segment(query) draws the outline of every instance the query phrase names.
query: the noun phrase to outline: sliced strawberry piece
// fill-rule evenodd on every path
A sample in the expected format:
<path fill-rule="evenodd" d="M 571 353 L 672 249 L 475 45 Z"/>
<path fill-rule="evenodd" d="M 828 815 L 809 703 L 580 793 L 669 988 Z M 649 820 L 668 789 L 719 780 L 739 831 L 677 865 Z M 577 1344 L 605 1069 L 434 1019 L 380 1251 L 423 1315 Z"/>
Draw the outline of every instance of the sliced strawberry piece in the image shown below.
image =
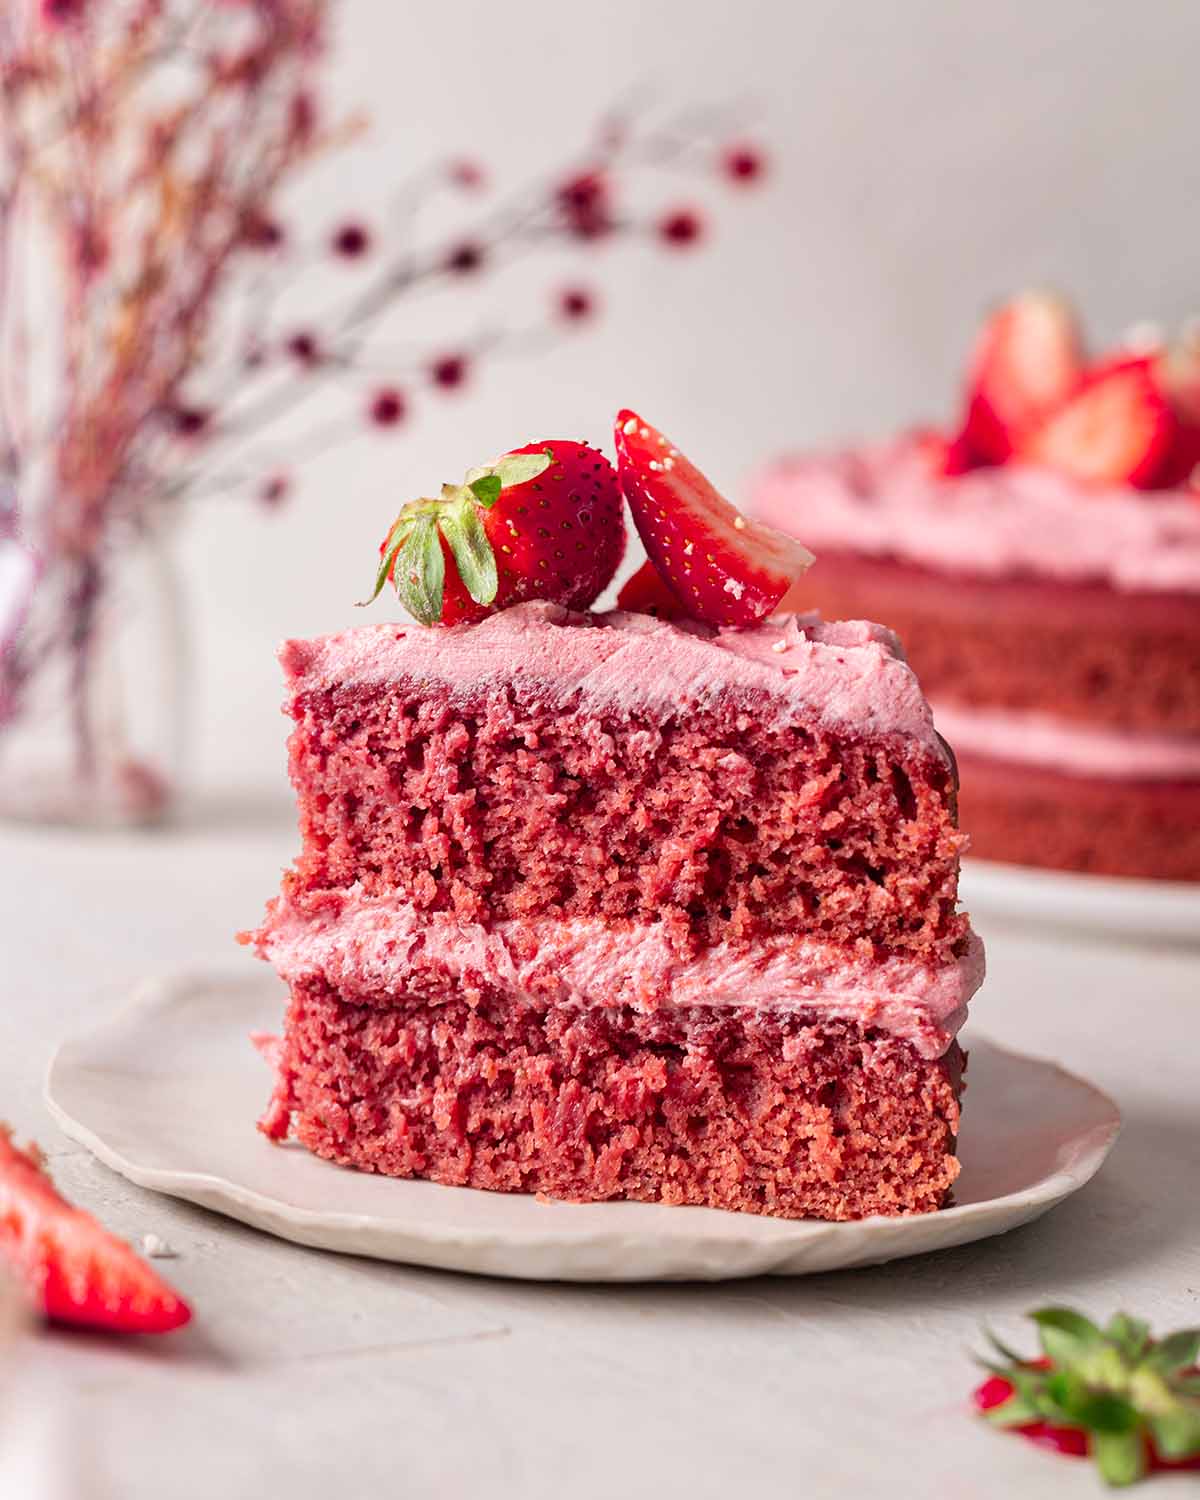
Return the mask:
<path fill-rule="evenodd" d="M 742 516 L 668 439 L 627 409 L 617 415 L 615 433 L 619 478 L 649 558 L 687 616 L 713 624 L 747 626 L 794 602 L 789 595 L 814 558 L 800 543 L 770 527 Z"/>
<path fill-rule="evenodd" d="M 983 462 L 1001 464 L 1017 451 L 1024 436 L 1042 424 L 1046 417 L 1077 390 L 1083 375 L 1079 334 L 1070 308 L 1060 299 L 1047 293 L 1027 292 L 1010 301 L 991 316 L 978 337 L 971 361 L 963 435 L 967 448 Z"/>
<path fill-rule="evenodd" d="M 664 581 L 654 564 L 648 560 L 624 584 L 618 594 L 617 607 L 621 610 L 649 615 L 665 620 L 683 617 L 683 611 L 679 601 Z"/>
<path fill-rule="evenodd" d="M 1146 359 L 1122 357 L 1090 374 L 1079 392 L 1019 442 L 1018 453 L 1025 461 L 1046 466 L 1086 482 L 1147 487 L 1153 484 L 1170 449 L 1174 433 L 1174 418 Z"/>
<path fill-rule="evenodd" d="M 27 1289 L 36 1306 L 51 1320 L 128 1333 L 162 1333 L 186 1325 L 191 1315 L 186 1303 L 127 1245 L 107 1232 L 92 1216 L 66 1202 L 53 1187 L 34 1148 L 22 1152 L 14 1144 L 7 1129 L 0 1127 L 0 1256 Z"/>
<path fill-rule="evenodd" d="M 913 451 L 934 478 L 956 477 L 978 467 L 978 461 L 964 432 L 952 437 L 937 429 L 928 428 L 915 430 L 910 436 Z"/>
<path fill-rule="evenodd" d="M 1175 419 L 1175 432 L 1171 447 L 1158 478 L 1158 484 L 1165 488 L 1192 488 L 1200 493 L 1200 338 L 1188 338 L 1163 352 L 1155 366 L 1158 382 L 1170 403 Z"/>

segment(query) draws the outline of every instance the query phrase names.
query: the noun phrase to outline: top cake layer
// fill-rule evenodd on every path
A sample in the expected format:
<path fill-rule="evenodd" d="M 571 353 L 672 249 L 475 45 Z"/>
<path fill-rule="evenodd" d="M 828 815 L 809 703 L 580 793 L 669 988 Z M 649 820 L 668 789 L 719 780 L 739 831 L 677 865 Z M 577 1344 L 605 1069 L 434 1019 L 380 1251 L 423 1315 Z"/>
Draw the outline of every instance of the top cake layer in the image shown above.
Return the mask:
<path fill-rule="evenodd" d="M 1050 470 L 1014 464 L 982 469 L 951 478 L 935 477 L 912 438 L 850 451 L 780 460 L 761 473 L 752 484 L 750 508 L 758 516 L 788 533 L 798 529 L 813 549 L 894 557 L 933 569 L 979 577 L 1040 576 L 1062 580 L 1103 582 L 1124 592 L 1200 593 L 1200 503 L 1183 490 L 1146 493 L 1127 489 L 1097 489 Z"/>
<path fill-rule="evenodd" d="M 355 885 L 368 897 L 395 894 L 419 910 L 451 913 L 464 923 L 585 917 L 656 923 L 678 952 L 787 934 L 947 959 L 962 950 L 968 926 L 955 908 L 959 851 L 953 767 L 913 675 L 889 633 L 874 625 L 788 619 L 745 632 L 679 627 L 632 614 L 584 615 L 530 603 L 456 630 L 394 624 L 286 645 L 291 773 L 299 795 L 303 848 L 289 886 L 292 901 Z"/>

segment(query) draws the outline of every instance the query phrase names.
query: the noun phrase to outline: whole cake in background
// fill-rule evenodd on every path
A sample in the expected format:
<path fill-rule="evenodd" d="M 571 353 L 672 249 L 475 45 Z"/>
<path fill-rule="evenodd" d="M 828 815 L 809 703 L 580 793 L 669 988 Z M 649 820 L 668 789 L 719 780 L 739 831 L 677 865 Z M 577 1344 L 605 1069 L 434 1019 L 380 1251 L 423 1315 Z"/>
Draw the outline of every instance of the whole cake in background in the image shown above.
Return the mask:
<path fill-rule="evenodd" d="M 384 543 L 376 591 L 389 580 L 420 623 L 382 623 L 284 647 L 291 773 L 300 804 L 302 851 L 252 942 L 291 988 L 283 1037 L 263 1042 L 278 1079 L 262 1129 L 341 1164 L 401 1177 L 576 1200 L 631 1199 L 832 1220 L 939 1208 L 959 1171 L 955 1150 L 965 1058 L 955 1039 L 983 971 L 982 950 L 956 900 L 959 854 L 954 763 L 894 635 L 879 625 L 778 612 L 802 597 L 810 554 L 786 536 L 740 517 L 676 448 L 632 412 L 617 418 L 618 474 L 595 448 L 559 440 L 528 445 L 403 510 Z M 621 560 L 627 499 L 651 560 L 622 595 L 646 608 L 589 612 Z"/>
<path fill-rule="evenodd" d="M 751 487 L 750 510 L 773 525 L 802 536 L 821 552 L 808 597 L 821 612 L 883 618 L 898 631 L 960 762 L 963 822 L 970 829 L 972 854 L 986 859 L 1067 870 L 1182 881 L 1200 881 L 1200 331 L 1168 343 L 1152 335 L 1101 359 L 1088 361 L 1071 311 L 1055 297 L 1030 292 L 1001 308 L 985 325 L 975 349 L 961 422 L 950 434 L 921 429 L 880 445 L 780 460 L 758 475 Z"/>

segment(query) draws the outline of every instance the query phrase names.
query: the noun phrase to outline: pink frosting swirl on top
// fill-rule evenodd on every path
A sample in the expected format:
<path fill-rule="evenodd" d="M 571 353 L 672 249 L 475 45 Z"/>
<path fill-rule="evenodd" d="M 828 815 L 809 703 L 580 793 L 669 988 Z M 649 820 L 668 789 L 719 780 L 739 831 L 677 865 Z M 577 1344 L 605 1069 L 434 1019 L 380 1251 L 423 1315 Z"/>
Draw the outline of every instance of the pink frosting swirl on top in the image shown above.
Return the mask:
<path fill-rule="evenodd" d="M 1107 583 L 1118 590 L 1200 593 L 1200 497 L 1183 490 L 1154 492 L 1088 486 L 1048 469 L 1013 464 L 946 479 L 932 475 L 913 438 L 907 437 L 885 444 L 778 460 L 751 480 L 748 509 L 768 523 L 800 537 L 814 549 L 892 557 L 941 571 L 988 577 L 1020 575 Z"/>
<path fill-rule="evenodd" d="M 823 623 L 815 616 L 779 616 L 754 628 L 713 630 L 691 622 L 675 624 L 628 612 L 580 614 L 549 603 L 532 602 L 511 607 L 472 625 L 424 627 L 409 623 L 382 624 L 283 645 L 281 657 L 291 690 L 301 692 L 350 683 L 408 680 L 443 683 L 451 693 L 513 683 L 553 701 L 580 697 L 627 713 L 710 704 L 732 692 L 752 694 L 761 700 L 755 711 L 780 722 L 819 723 L 870 735 L 899 735 L 919 742 L 940 759 L 946 757 L 927 703 L 893 633 L 863 620 Z"/>

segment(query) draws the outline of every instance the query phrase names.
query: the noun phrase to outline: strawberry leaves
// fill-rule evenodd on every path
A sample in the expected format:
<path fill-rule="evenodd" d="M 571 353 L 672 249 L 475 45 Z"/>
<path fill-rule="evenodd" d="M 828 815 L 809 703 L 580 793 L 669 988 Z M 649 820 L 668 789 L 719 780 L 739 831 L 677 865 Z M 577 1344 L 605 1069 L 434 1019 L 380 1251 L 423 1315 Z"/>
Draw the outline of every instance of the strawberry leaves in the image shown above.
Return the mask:
<path fill-rule="evenodd" d="M 469 471 L 462 485 L 444 485 L 440 499 L 421 499 L 405 505 L 383 544 L 373 592 L 363 605 L 373 603 L 390 577 L 402 603 L 421 624 L 432 625 L 442 618 L 446 579 L 446 548 L 468 595 L 477 605 L 490 606 L 496 598 L 499 585 L 495 553 L 480 518 L 480 511 L 494 507 L 504 490 L 532 481 L 548 469 L 554 456 L 548 449 L 543 452 L 507 454 L 493 464 Z"/>
<path fill-rule="evenodd" d="M 988 1332 L 987 1338 L 1005 1363 L 984 1361 L 1002 1395 L 981 1403 L 990 1422 L 1028 1434 L 1077 1439 L 1074 1445 L 1059 1441 L 1062 1450 L 1090 1454 L 1108 1485 L 1125 1486 L 1141 1478 L 1149 1468 L 1200 1465 L 1200 1377 L 1194 1367 L 1200 1352 L 1200 1329 L 1184 1329 L 1155 1342 L 1146 1323 L 1119 1312 L 1103 1329 L 1072 1308 L 1048 1307 L 1030 1314 L 1037 1326 L 1043 1357 L 1035 1361 L 1024 1360 Z"/>

